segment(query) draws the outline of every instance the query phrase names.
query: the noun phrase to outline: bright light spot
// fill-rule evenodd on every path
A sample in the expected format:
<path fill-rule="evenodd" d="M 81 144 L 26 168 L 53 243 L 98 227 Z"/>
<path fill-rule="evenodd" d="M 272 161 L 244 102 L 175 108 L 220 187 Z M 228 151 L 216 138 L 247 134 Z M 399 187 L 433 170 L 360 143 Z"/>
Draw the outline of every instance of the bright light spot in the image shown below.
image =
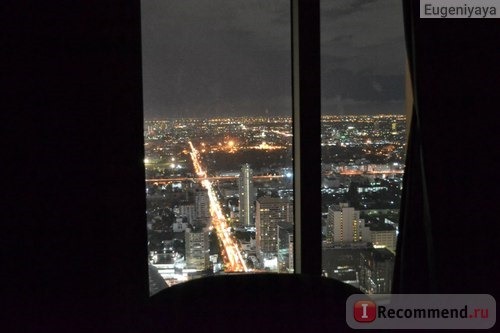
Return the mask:
<path fill-rule="evenodd" d="M 235 143 L 233 140 L 231 140 L 228 142 L 228 146 L 231 148 L 234 147 Z"/>
<path fill-rule="evenodd" d="M 145 158 L 144 160 L 144 164 L 149 164 L 150 162 L 148 158 Z"/>
<path fill-rule="evenodd" d="M 174 156 L 173 158 L 172 156 L 171 161 L 174 162 L 175 160 Z"/>
<path fill-rule="evenodd" d="M 288 172 L 288 174 L 287 172 L 285 176 L 288 178 L 290 178 L 294 175 L 292 173 Z"/>
<path fill-rule="evenodd" d="M 173 169 L 173 167 L 174 169 L 176 165 L 173 163 L 169 166 Z"/>

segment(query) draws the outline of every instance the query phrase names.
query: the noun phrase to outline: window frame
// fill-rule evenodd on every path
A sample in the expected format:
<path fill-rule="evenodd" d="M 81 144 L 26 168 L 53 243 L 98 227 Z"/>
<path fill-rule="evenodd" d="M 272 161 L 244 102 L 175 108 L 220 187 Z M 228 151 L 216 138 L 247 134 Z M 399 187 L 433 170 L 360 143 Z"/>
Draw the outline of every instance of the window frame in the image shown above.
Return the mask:
<path fill-rule="evenodd" d="M 296 274 L 321 275 L 322 268 L 321 219 L 321 158 L 321 115 L 320 42 L 320 0 L 291 0 L 292 48 L 292 86 L 293 128 L 294 198 L 295 202 L 294 207 L 294 266 Z"/>

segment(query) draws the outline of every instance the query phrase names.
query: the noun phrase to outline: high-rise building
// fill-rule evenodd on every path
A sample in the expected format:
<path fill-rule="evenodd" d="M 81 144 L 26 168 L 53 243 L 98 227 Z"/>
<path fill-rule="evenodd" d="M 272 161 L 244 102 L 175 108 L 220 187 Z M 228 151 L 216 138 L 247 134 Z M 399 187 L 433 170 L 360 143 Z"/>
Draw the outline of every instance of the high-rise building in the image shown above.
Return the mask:
<path fill-rule="evenodd" d="M 181 204 L 183 205 L 179 205 L 178 209 L 179 211 L 179 215 L 187 218 L 187 222 L 192 224 L 195 223 L 197 216 L 196 212 L 195 205 L 191 204 Z M 200 208 L 200 210 L 204 210 L 206 208 Z M 200 206 L 202 206 L 201 203 L 200 201 Z M 199 200 L 202 201 L 204 200 Z"/>
<path fill-rule="evenodd" d="M 185 252 L 187 264 L 187 268 L 193 268 L 201 271 L 206 270 L 210 267 L 209 252 L 209 243 L 208 232 L 203 230 L 199 230 L 195 231 L 188 228 L 185 232 Z"/>
<path fill-rule="evenodd" d="M 211 220 L 210 209 L 210 202 L 208 193 L 207 189 L 201 187 L 195 188 L 195 212 L 196 216 L 194 224 L 204 226 L 209 225 Z"/>
<path fill-rule="evenodd" d="M 375 248 L 361 252 L 360 259 L 360 290 L 369 294 L 379 293 L 384 294 L 389 294 L 391 291 L 392 279 L 394 264 L 394 254 L 386 248 Z"/>
<path fill-rule="evenodd" d="M 286 223 L 280 222 L 277 226 L 277 244 L 278 264 L 278 268 L 279 272 L 288 272 L 292 273 L 294 268 L 293 263 L 293 245 L 294 229 L 294 225 L 290 223 Z"/>
<path fill-rule="evenodd" d="M 244 164 L 241 169 L 241 172 L 239 178 L 239 220 L 241 225 L 246 226 L 254 226 L 254 210 L 255 192 L 253 184 L 253 172 L 249 164 Z"/>
<path fill-rule="evenodd" d="M 392 225 L 386 224 L 378 224 L 374 225 L 371 225 L 369 229 L 370 233 L 369 241 L 375 246 L 384 246 L 392 252 L 394 253 L 396 250 L 397 239 L 396 230 Z"/>
<path fill-rule="evenodd" d="M 276 256 L 278 252 L 278 224 L 281 223 L 293 224 L 293 205 L 291 201 L 286 199 L 267 197 L 260 197 L 256 202 L 256 248 L 257 254 L 261 259 L 267 256 Z"/>
<path fill-rule="evenodd" d="M 355 210 L 354 207 L 349 207 L 348 203 L 341 203 L 338 205 L 329 206 L 327 220 L 327 232 L 326 243 L 330 245 L 335 244 L 342 244 L 361 241 L 362 237 L 361 232 L 361 228 L 364 224 L 362 219 L 360 219 L 360 212 Z"/>

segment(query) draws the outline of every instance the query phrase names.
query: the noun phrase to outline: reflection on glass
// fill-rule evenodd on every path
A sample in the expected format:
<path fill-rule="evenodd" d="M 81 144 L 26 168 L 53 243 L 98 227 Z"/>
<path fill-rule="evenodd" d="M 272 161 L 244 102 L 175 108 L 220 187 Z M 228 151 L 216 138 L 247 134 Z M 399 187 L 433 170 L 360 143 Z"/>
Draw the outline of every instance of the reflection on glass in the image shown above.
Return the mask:
<path fill-rule="evenodd" d="M 147 218 L 151 295 L 168 286 L 192 279 L 211 275 L 256 272 L 293 272 L 293 192 L 292 159 L 290 9 L 288 1 L 207 1 L 189 0 L 163 1 L 148 0 L 142 2 L 142 23 L 144 102 L 144 121 Z"/>
<path fill-rule="evenodd" d="M 406 122 L 404 97 L 405 69 L 405 58 L 402 11 L 400 1 L 323 1 L 321 5 L 322 121 L 322 223 L 323 245 L 322 266 L 324 275 L 354 285 L 366 293 L 390 293 L 397 238 L 406 141 Z"/>

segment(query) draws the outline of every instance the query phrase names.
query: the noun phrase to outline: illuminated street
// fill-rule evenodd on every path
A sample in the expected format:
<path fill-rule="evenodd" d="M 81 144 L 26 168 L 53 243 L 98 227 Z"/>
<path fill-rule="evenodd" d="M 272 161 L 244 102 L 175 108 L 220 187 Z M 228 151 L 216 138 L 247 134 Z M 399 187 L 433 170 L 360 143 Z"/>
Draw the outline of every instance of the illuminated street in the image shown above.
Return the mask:
<path fill-rule="evenodd" d="M 238 179 L 238 176 L 215 176 L 211 177 L 202 177 L 198 178 L 186 177 L 159 178 L 147 179 L 144 181 L 151 183 L 166 183 L 170 182 L 189 181 L 197 181 L 210 180 L 208 181 L 215 180 L 233 180 Z M 266 180 L 281 179 L 285 177 L 284 175 L 262 175 L 260 176 L 253 176 L 253 180 Z"/>
<path fill-rule="evenodd" d="M 199 153 L 193 145 L 191 141 L 189 143 L 191 150 L 190 154 L 196 174 L 202 179 L 201 184 L 207 189 L 210 202 L 210 210 L 212 217 L 212 225 L 216 231 L 219 240 L 223 247 L 223 256 L 226 272 L 244 272 L 248 271 L 245 261 L 242 256 L 237 243 L 234 241 L 229 232 L 229 227 L 223 214 L 220 204 L 214 191 L 211 182 L 207 177 L 207 173 L 202 169 L 199 159 Z"/>

